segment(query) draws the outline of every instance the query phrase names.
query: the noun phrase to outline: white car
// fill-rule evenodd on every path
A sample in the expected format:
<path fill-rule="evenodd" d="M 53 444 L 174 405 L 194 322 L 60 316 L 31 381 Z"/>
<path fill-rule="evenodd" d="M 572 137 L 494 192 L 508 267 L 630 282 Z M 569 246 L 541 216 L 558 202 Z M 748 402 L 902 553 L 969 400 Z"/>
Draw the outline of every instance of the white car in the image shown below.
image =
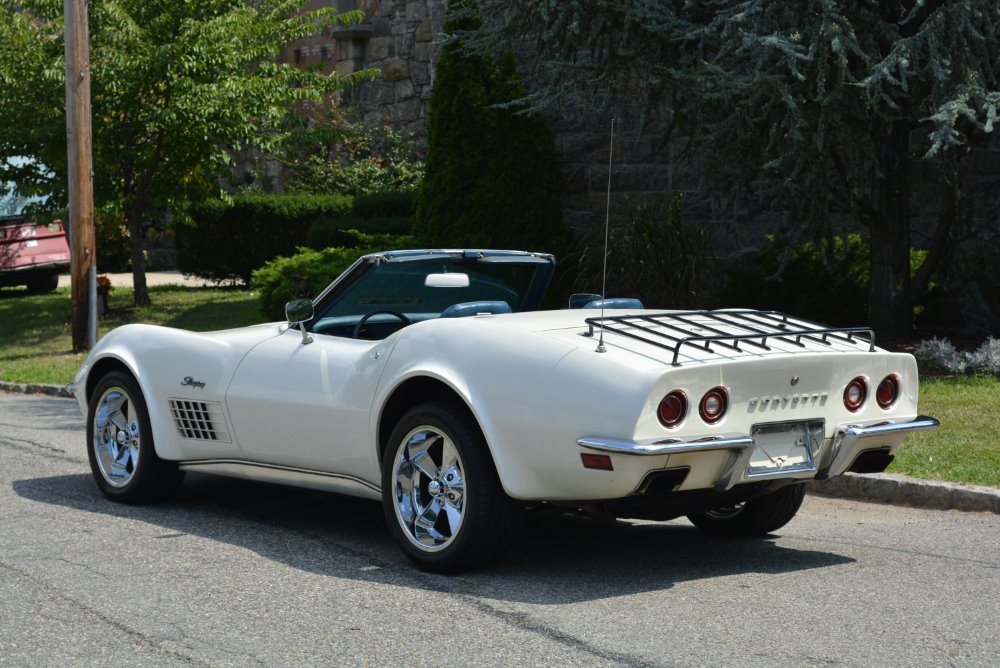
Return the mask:
<path fill-rule="evenodd" d="M 133 503 L 166 499 L 177 487 L 185 471 L 199 471 L 309 487 L 381 500 L 388 525 L 407 556 L 427 570 L 450 572 L 483 565 L 499 556 L 515 537 L 523 508 L 546 503 L 623 517 L 665 520 L 685 515 L 706 532 L 743 536 L 768 534 L 790 521 L 802 502 L 805 480 L 830 478 L 848 471 L 883 471 L 906 434 L 938 425 L 917 412 L 918 378 L 913 356 L 878 349 L 868 328 L 831 328 L 779 313 L 746 310 L 674 311 L 619 308 L 588 295 L 572 300 L 586 307 L 537 311 L 555 265 L 551 255 L 508 251 L 421 250 L 364 255 L 316 299 L 288 302 L 287 321 L 209 333 L 131 324 L 111 331 L 95 346 L 70 385 L 87 417 L 88 452 L 96 485 L 112 500 Z"/>

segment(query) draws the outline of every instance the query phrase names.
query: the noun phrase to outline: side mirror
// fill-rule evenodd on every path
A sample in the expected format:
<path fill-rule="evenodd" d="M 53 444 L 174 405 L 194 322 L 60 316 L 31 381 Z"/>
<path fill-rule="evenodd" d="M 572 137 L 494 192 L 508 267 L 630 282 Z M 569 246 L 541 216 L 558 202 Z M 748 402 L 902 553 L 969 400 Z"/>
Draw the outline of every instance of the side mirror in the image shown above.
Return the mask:
<path fill-rule="evenodd" d="M 296 299 L 286 303 L 285 308 L 285 314 L 290 326 L 298 325 L 302 335 L 302 343 L 307 344 L 312 343 L 314 339 L 306 332 L 304 323 L 312 319 L 314 315 L 313 302 L 308 299 Z"/>

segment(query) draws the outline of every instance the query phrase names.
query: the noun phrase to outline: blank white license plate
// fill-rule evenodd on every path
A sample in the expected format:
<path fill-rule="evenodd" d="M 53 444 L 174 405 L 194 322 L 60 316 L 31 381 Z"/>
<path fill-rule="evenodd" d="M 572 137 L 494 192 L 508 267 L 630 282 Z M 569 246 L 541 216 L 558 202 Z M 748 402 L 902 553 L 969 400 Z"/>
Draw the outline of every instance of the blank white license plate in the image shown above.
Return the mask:
<path fill-rule="evenodd" d="M 778 475 L 800 472 L 815 472 L 814 454 L 825 437 L 825 424 L 822 419 L 805 421 L 766 423 L 754 425 L 751 431 L 755 446 L 747 471 L 747 477 Z"/>

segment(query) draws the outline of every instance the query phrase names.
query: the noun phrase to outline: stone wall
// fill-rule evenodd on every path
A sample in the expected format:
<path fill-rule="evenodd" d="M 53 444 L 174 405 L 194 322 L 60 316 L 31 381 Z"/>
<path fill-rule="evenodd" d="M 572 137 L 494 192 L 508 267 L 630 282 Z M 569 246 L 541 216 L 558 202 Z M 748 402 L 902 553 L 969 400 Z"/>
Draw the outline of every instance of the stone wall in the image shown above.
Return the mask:
<path fill-rule="evenodd" d="M 443 29 L 444 4 L 439 0 L 361 0 L 358 5 L 366 14 L 366 23 L 371 26 L 371 36 L 367 41 L 361 63 L 362 67 L 379 69 L 382 73 L 375 81 L 362 83 L 352 103 L 359 108 L 367 125 L 374 126 L 388 124 L 422 136 L 425 131 L 435 64 L 440 52 L 440 40 Z"/>

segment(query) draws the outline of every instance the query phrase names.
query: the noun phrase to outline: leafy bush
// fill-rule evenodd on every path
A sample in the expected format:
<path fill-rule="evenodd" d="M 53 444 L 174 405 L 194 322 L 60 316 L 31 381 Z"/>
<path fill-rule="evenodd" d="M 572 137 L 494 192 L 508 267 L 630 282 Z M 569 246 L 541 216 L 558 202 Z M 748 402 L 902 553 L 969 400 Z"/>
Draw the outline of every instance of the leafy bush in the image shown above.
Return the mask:
<path fill-rule="evenodd" d="M 950 341 L 935 337 L 929 340 L 924 340 L 919 343 L 914 351 L 915 358 L 926 367 L 931 370 L 948 373 L 959 374 L 964 373 L 969 366 L 963 354 L 959 352 Z"/>
<path fill-rule="evenodd" d="M 639 298 L 648 308 L 694 308 L 709 249 L 708 235 L 703 227 L 690 224 L 683 217 L 683 197 L 677 193 L 671 199 L 642 203 L 630 209 L 627 224 L 613 227 L 609 232 L 608 253 L 607 295 Z M 577 280 L 573 291 L 600 293 L 602 271 L 601 252 L 604 237 L 590 241 L 581 252 Z"/>
<path fill-rule="evenodd" d="M 782 311 L 833 325 L 854 326 L 868 321 L 870 270 L 870 247 L 867 240 L 855 234 L 792 246 L 771 236 L 764 246 L 729 268 L 725 286 L 719 293 L 720 300 L 727 306 L 755 308 Z M 910 249 L 911 276 L 917 272 L 928 252 L 924 249 Z M 914 309 L 915 314 L 920 315 L 928 302 L 933 302 L 939 289 L 937 283 L 932 280 L 928 293 Z"/>
<path fill-rule="evenodd" d="M 569 234 L 562 218 L 562 178 L 554 147 L 554 134 L 540 114 L 520 113 L 510 106 L 526 93 L 509 54 L 498 61 L 465 53 L 460 39 L 446 41 L 437 65 L 430 103 L 426 171 L 418 198 L 415 232 L 420 241 L 430 246 L 516 248 L 532 251 L 561 252 Z M 466 14 L 473 3 L 455 0 L 448 3 L 445 31 L 454 34 L 476 29 L 481 21 Z"/>
<path fill-rule="evenodd" d="M 737 263 L 729 272 L 725 286 L 718 296 L 727 306 L 777 310 L 835 325 L 854 326 L 867 321 L 869 270 L 869 248 L 859 235 L 849 235 L 793 247 L 770 236 L 763 247 Z"/>
<path fill-rule="evenodd" d="M 423 177 L 424 165 L 413 135 L 388 126 L 376 128 L 345 124 L 340 128 L 339 137 L 330 144 L 312 142 L 302 151 L 292 151 L 283 166 L 285 186 L 287 192 L 305 194 L 339 193 L 356 196 L 392 190 L 415 189 Z"/>
<path fill-rule="evenodd" d="M 344 247 L 333 247 L 320 250 L 301 248 L 292 256 L 275 258 L 253 272 L 251 285 L 259 294 L 261 309 L 266 318 L 274 320 L 284 319 L 284 304 L 293 298 L 314 298 L 358 258 L 366 253 L 412 247 L 412 238 L 407 236 L 371 235 L 353 231 L 345 232 L 351 245 Z"/>
<path fill-rule="evenodd" d="M 936 338 L 921 341 L 914 350 L 914 355 L 921 364 L 931 370 L 954 374 L 970 373 L 1000 377 L 1000 340 L 989 336 L 977 350 L 970 352 L 959 352 L 949 340 Z"/>
<path fill-rule="evenodd" d="M 344 196 L 301 196 L 255 194 L 236 197 L 229 201 L 209 200 L 198 205 L 190 212 L 190 220 L 175 224 L 175 235 L 178 257 L 178 268 L 183 272 L 214 280 L 239 280 L 246 284 L 250 282 L 253 271 L 275 257 L 293 254 L 296 248 L 307 243 L 311 223 L 318 218 L 339 216 L 349 213 L 353 198 Z"/>
<path fill-rule="evenodd" d="M 359 231 L 366 234 L 407 235 L 411 233 L 413 225 L 412 220 L 415 197 L 415 190 L 409 189 L 372 193 L 354 197 L 350 215 L 320 218 L 312 222 L 309 229 L 308 246 L 317 249 L 333 246 L 350 246 L 355 238 L 349 231 Z"/>
<path fill-rule="evenodd" d="M 413 188 L 405 188 L 375 192 L 359 195 L 354 198 L 352 209 L 353 214 L 365 219 L 402 217 L 411 218 L 415 212 L 417 191 Z"/>
<path fill-rule="evenodd" d="M 329 219 L 325 218 L 316 220 L 310 225 L 308 236 L 308 248 L 319 249 L 336 246 L 352 247 L 352 242 L 357 238 L 352 231 L 370 234 L 395 235 L 407 235 L 412 229 L 412 219 L 408 217 L 375 217 L 366 219 L 359 216 L 353 215 Z"/>

